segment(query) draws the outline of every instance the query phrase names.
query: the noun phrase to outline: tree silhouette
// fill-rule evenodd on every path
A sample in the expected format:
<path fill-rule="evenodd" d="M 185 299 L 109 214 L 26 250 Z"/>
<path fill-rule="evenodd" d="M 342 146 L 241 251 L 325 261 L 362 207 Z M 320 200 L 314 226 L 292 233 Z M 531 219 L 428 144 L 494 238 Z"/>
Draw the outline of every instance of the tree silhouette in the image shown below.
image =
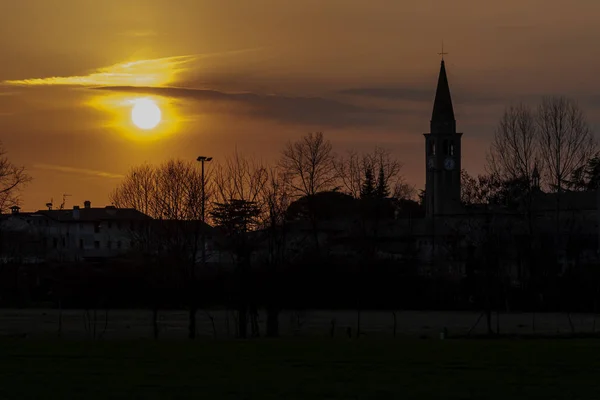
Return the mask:
<path fill-rule="evenodd" d="M 596 153 L 586 164 L 586 165 L 576 169 L 573 173 L 568 186 L 571 189 L 585 191 L 598 189 L 600 182 L 600 155 Z"/>
<path fill-rule="evenodd" d="M 319 251 L 319 228 L 316 216 L 316 207 L 312 198 L 318 193 L 336 188 L 337 175 L 335 164 L 336 157 L 333 152 L 331 143 L 325 139 L 323 133 L 319 132 L 314 134 L 310 133 L 296 142 L 288 142 L 283 150 L 279 165 L 281 169 L 286 175 L 293 193 L 297 197 L 307 197 L 313 238 L 315 247 Z"/>
<path fill-rule="evenodd" d="M 377 187 L 376 194 L 378 198 L 383 199 L 387 198 L 390 196 L 390 192 L 386 178 L 384 167 L 385 166 L 381 165 L 379 167 L 379 173 L 377 181 Z"/>
<path fill-rule="evenodd" d="M 224 203 L 215 203 L 211 214 L 214 221 L 224 232 L 227 242 L 226 247 L 235 254 L 235 259 L 237 279 L 237 303 L 239 323 L 239 338 L 247 338 L 247 333 L 248 283 L 251 255 L 254 248 L 253 240 L 248 235 L 249 231 L 254 230 L 258 225 L 261 210 L 257 203 L 240 199 L 233 199 Z"/>
<path fill-rule="evenodd" d="M 10 161 L 4 148 L 0 142 L 0 213 L 4 213 L 11 207 L 20 204 L 20 195 L 23 188 L 32 180 L 31 176 L 27 174 L 25 167 L 16 165 Z"/>
<path fill-rule="evenodd" d="M 537 121 L 539 126 L 541 160 L 545 167 L 549 185 L 555 191 L 560 193 L 568 184 L 573 174 L 581 168 L 585 168 L 586 163 L 597 153 L 597 144 L 591 131 L 583 111 L 573 100 L 563 97 L 544 98 L 538 109 Z"/>
<path fill-rule="evenodd" d="M 371 165 L 367 165 L 365 169 L 365 173 L 364 180 L 362 186 L 360 196 L 361 194 L 361 199 L 373 198 L 376 193 L 375 181 L 373 169 Z"/>
<path fill-rule="evenodd" d="M 540 155 L 539 131 L 535 113 L 527 105 L 520 104 L 507 107 L 497 127 L 487 155 L 487 163 L 486 168 L 490 174 L 502 181 L 513 181 L 523 179 L 530 181 Z"/>
<path fill-rule="evenodd" d="M 181 278 L 177 280 L 182 286 L 188 298 L 189 312 L 189 336 L 192 340 L 196 334 L 197 288 L 196 270 L 198 257 L 202 249 L 201 238 L 207 227 L 201 223 L 202 195 L 204 185 L 205 199 L 211 196 L 210 173 L 205 174 L 203 183 L 201 171 L 197 162 L 173 159 L 156 166 L 148 164 L 132 168 L 123 180 L 110 195 L 110 199 L 117 208 L 134 208 L 156 219 L 146 227 L 135 227 L 130 231 L 136 250 L 147 259 L 151 259 L 159 264 L 153 268 L 170 268 L 170 273 L 177 272 Z M 152 275 L 160 277 L 161 273 L 157 272 Z M 156 307 L 154 313 L 155 318 L 157 314 Z"/>

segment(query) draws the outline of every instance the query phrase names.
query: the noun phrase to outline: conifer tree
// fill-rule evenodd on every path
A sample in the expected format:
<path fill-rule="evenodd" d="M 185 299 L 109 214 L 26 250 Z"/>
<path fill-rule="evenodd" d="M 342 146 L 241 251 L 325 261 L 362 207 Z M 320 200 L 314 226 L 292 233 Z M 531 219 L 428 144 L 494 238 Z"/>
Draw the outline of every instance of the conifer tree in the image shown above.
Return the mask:
<path fill-rule="evenodd" d="M 376 194 L 378 198 L 383 199 L 388 198 L 390 195 L 390 191 L 387 184 L 385 177 L 385 172 L 383 166 L 384 165 L 380 165 L 379 171 L 379 175 L 378 177 Z"/>
<path fill-rule="evenodd" d="M 365 177 L 362 185 L 361 192 L 361 198 L 373 198 L 376 193 L 375 181 L 374 174 L 372 166 L 367 165 L 365 169 Z"/>

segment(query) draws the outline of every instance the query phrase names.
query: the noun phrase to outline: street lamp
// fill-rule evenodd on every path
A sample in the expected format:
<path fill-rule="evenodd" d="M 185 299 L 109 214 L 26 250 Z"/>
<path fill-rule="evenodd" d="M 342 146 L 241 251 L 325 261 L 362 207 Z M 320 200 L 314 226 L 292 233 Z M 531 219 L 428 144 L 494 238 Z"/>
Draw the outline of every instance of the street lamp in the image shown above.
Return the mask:
<path fill-rule="evenodd" d="M 212 161 L 212 157 L 200 156 L 198 158 L 197 156 L 197 161 L 201 163 L 201 196 L 202 194 L 201 203 L 201 215 L 202 221 L 204 224 L 205 220 L 205 170 L 204 166 L 206 162 L 208 162 Z"/>

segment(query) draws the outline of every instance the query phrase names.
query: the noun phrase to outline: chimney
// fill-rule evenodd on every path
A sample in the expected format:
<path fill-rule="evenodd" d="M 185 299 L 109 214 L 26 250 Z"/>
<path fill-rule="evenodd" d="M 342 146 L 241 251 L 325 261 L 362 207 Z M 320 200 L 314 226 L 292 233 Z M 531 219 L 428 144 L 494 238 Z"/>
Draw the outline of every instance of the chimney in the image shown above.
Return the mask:
<path fill-rule="evenodd" d="M 87 209 L 91 208 L 91 202 L 89 200 L 85 200 L 87 201 L 84 201 L 84 208 Z"/>
<path fill-rule="evenodd" d="M 15 205 L 11 207 L 11 213 L 14 214 L 19 214 L 20 208 L 20 207 Z"/>
<path fill-rule="evenodd" d="M 73 218 L 75 219 L 79 219 L 80 213 L 80 207 L 78 206 L 73 206 Z"/>

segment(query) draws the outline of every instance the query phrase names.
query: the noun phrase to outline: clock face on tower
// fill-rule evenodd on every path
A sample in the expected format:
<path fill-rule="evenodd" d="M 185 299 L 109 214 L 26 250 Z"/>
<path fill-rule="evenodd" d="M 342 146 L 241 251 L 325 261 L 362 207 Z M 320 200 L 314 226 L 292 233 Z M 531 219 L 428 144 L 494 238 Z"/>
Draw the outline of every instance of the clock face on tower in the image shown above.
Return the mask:
<path fill-rule="evenodd" d="M 455 166 L 455 163 L 453 159 L 451 158 L 446 158 L 444 164 L 445 169 L 448 170 L 453 170 Z"/>
<path fill-rule="evenodd" d="M 434 169 L 435 165 L 435 159 L 433 158 L 429 158 L 427 163 L 428 167 L 430 170 Z"/>

